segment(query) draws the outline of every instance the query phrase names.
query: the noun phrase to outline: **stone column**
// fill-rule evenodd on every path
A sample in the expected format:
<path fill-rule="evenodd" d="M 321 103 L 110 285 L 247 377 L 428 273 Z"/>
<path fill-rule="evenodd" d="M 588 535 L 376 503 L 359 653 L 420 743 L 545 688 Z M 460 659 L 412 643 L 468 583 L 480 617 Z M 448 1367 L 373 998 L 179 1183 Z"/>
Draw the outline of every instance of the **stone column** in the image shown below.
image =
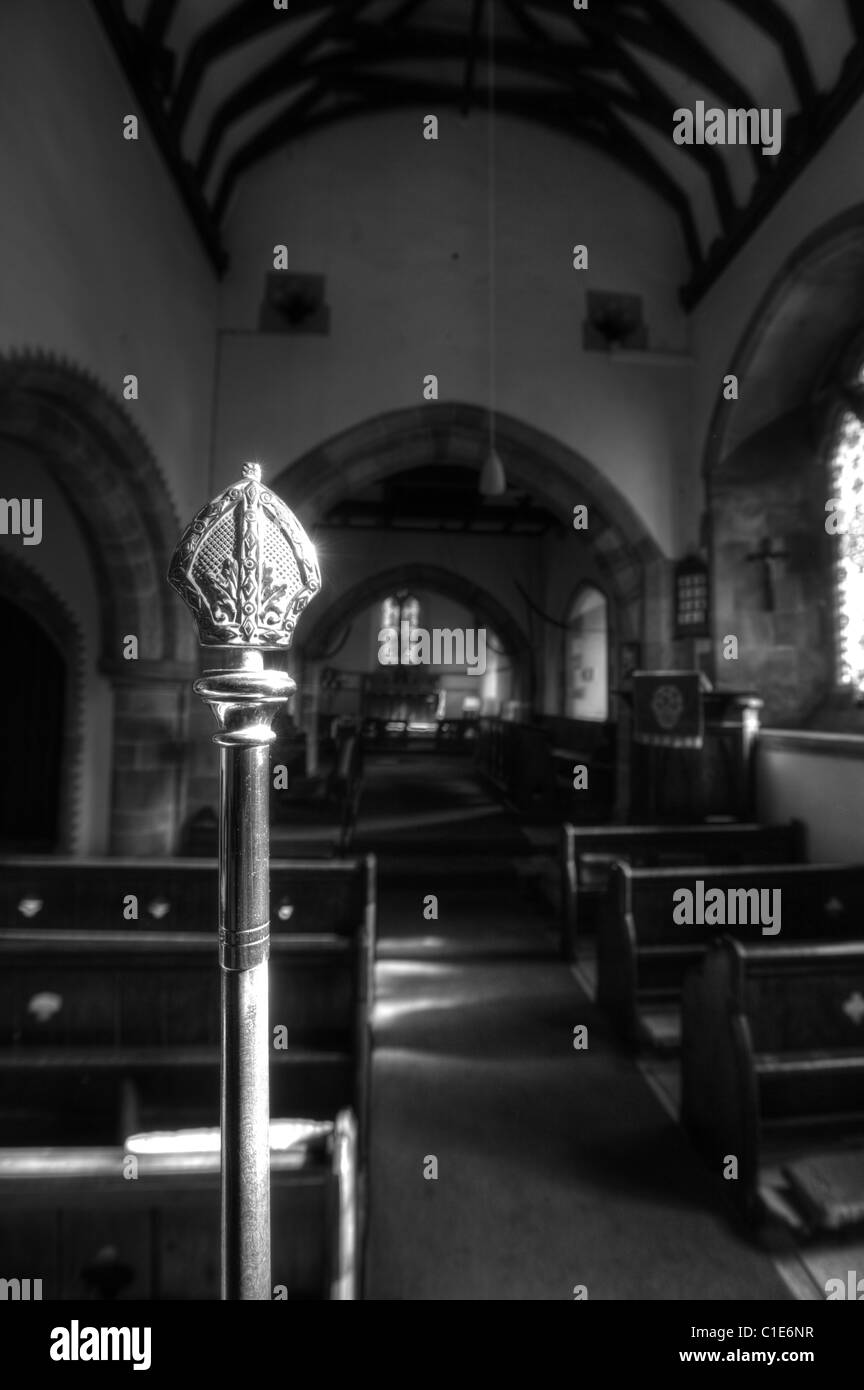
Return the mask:
<path fill-rule="evenodd" d="M 113 684 L 114 720 L 110 852 L 116 856 L 155 857 L 176 853 L 183 816 L 185 793 L 185 760 L 190 682 L 196 670 L 173 662 L 131 661 L 103 669 Z"/>

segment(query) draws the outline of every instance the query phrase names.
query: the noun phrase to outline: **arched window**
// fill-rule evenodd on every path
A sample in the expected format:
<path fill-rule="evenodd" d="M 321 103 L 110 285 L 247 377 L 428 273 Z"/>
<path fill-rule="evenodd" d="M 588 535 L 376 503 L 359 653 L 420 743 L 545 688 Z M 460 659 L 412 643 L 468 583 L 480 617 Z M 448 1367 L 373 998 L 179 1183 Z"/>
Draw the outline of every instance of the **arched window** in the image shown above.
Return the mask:
<path fill-rule="evenodd" d="M 837 683 L 864 689 L 864 524 L 864 424 L 852 410 L 844 412 L 836 435 L 831 462 L 831 486 L 832 494 L 826 528 L 835 535 L 837 546 L 833 593 L 836 669 Z M 864 367 L 858 374 L 859 384 L 864 384 Z"/>
<path fill-rule="evenodd" d="M 420 624 L 420 605 L 417 597 L 404 593 L 388 597 L 382 602 L 380 628 L 394 629 L 398 636 L 400 664 L 410 665 L 410 635 Z"/>
<path fill-rule="evenodd" d="M 608 718 L 608 620 L 606 599 L 601 591 L 591 586 L 585 586 L 579 590 L 570 607 L 565 642 L 565 714 L 571 718 L 600 721 Z"/>

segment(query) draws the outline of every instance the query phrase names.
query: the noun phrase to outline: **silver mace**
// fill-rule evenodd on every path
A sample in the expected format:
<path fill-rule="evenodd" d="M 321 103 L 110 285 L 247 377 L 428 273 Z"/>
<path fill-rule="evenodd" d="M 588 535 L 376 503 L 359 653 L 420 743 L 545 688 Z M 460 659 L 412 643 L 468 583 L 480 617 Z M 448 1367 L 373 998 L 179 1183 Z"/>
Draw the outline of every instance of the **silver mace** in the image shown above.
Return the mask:
<path fill-rule="evenodd" d="M 199 512 L 178 541 L 167 579 L 193 612 L 200 645 L 239 652 L 241 661 L 228 669 L 206 670 L 192 688 L 213 711 L 219 730 L 212 738 L 220 749 L 218 876 L 219 957 L 221 981 L 221 1296 L 223 1300 L 271 1299 L 270 1214 L 268 962 L 269 958 L 269 746 L 276 737 L 271 726 L 276 711 L 296 691 L 295 681 L 283 671 L 264 668 L 262 650 L 290 648 L 298 616 L 321 587 L 315 549 L 293 513 L 261 483 L 260 465 L 246 463 L 241 481 L 229 487 Z"/>

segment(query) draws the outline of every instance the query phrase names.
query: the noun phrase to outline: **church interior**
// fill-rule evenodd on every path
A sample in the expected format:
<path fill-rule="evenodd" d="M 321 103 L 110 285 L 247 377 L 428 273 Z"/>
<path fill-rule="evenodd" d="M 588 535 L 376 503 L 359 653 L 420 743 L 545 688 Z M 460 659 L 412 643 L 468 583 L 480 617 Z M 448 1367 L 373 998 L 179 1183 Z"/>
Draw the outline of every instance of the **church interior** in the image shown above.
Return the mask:
<path fill-rule="evenodd" d="M 0 611 L 6 646 L 0 708 L 0 1267 L 6 1297 L 106 1301 L 220 1298 L 220 1069 L 224 1081 L 223 873 L 244 912 L 268 866 L 236 856 L 254 840 L 231 772 L 248 753 L 215 738 L 219 690 L 262 681 L 293 693 L 261 718 L 258 799 L 269 823 L 269 1272 L 265 1296 L 280 1300 L 821 1301 L 864 1298 L 864 228 L 864 5 L 850 0 L 3 0 L 0 22 Z"/>

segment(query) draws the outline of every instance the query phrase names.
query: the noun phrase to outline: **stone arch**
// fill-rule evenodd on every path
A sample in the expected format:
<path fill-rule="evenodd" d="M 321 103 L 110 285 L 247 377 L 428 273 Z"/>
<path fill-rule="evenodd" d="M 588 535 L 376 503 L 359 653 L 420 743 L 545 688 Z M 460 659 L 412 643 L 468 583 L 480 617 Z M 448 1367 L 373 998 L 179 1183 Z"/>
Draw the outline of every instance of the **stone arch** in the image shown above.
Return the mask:
<path fill-rule="evenodd" d="M 84 714 L 84 639 L 78 623 L 61 598 L 37 571 L 20 558 L 7 552 L 0 552 L 0 596 L 19 608 L 39 625 L 63 657 L 66 666 L 67 684 L 63 723 L 62 757 L 59 772 L 59 823 L 58 850 L 70 854 L 75 847 L 80 817 L 81 767 Z"/>
<path fill-rule="evenodd" d="M 711 418 L 703 452 L 703 469 L 709 479 L 736 449 L 778 419 L 797 411 L 816 452 L 824 447 L 825 437 L 836 417 L 838 389 L 842 384 L 850 342 L 859 340 L 864 312 L 864 206 L 863 202 L 828 221 L 805 238 L 788 257 L 763 294 L 739 338 L 726 370 L 747 383 L 734 407 L 718 398 Z M 801 332 L 802 321 L 808 326 L 805 334 Z"/>
<path fill-rule="evenodd" d="M 526 634 L 505 607 L 486 589 L 456 572 L 425 563 L 406 563 L 366 576 L 334 599 L 313 618 L 313 609 L 307 613 L 308 626 L 303 634 L 300 650 L 303 657 L 312 661 L 321 659 L 341 629 L 369 605 L 399 589 L 430 590 L 451 598 L 487 621 L 509 651 L 524 689 L 529 690 L 532 677 L 532 653 Z"/>
<path fill-rule="evenodd" d="M 79 523 L 97 581 L 101 611 L 101 661 L 109 670 L 122 659 L 122 638 L 130 632 L 138 636 L 141 658 L 161 662 L 190 656 L 189 628 L 165 580 L 169 560 L 180 529 L 166 484 L 145 439 L 121 405 L 87 373 L 45 353 L 0 355 L 0 436 L 32 449 L 51 472 Z"/>
<path fill-rule="evenodd" d="M 719 659 L 714 672 L 719 682 L 758 690 L 765 701 L 763 723 L 770 725 L 860 729 L 860 714 L 836 684 L 836 632 L 833 608 L 833 548 L 824 528 L 825 502 L 830 495 L 829 459 L 839 420 L 853 392 L 851 370 L 864 319 L 864 206 L 863 202 L 824 223 L 801 241 L 770 282 L 744 327 L 727 368 L 741 380 L 740 399 L 732 406 L 717 399 L 704 448 L 703 464 L 711 523 L 712 589 L 716 632 L 737 635 L 740 655 L 733 668 Z M 779 571 L 781 588 L 777 601 L 766 605 L 759 567 L 747 562 L 759 542 L 773 536 L 782 537 L 785 560 Z"/>
<path fill-rule="evenodd" d="M 184 794 L 183 769 L 180 754 L 185 727 L 189 677 L 194 669 L 194 635 L 188 618 L 167 584 L 167 569 L 180 529 L 164 478 L 144 437 L 122 406 L 90 374 L 49 354 L 24 352 L 0 357 L 0 437 L 31 450 L 51 473 L 78 523 L 96 580 L 100 607 L 100 671 L 111 681 L 113 700 L 113 776 L 110 823 L 110 849 L 117 854 L 153 856 L 172 852 L 177 842 Z M 138 660 L 124 660 L 124 638 L 129 634 L 138 638 Z"/>
<path fill-rule="evenodd" d="M 651 596 L 666 565 L 661 549 L 627 498 L 585 457 L 552 436 L 502 411 L 494 414 L 495 442 L 509 480 L 533 494 L 565 525 L 571 525 L 574 504 L 589 505 L 591 548 L 617 609 L 620 634 L 623 640 L 645 640 L 645 595 Z M 489 441 L 490 415 L 488 408 L 461 402 L 432 402 L 397 410 L 364 420 L 319 445 L 291 464 L 273 483 L 274 490 L 284 496 L 310 526 L 349 489 L 366 487 L 396 472 L 437 462 L 482 467 Z"/>

